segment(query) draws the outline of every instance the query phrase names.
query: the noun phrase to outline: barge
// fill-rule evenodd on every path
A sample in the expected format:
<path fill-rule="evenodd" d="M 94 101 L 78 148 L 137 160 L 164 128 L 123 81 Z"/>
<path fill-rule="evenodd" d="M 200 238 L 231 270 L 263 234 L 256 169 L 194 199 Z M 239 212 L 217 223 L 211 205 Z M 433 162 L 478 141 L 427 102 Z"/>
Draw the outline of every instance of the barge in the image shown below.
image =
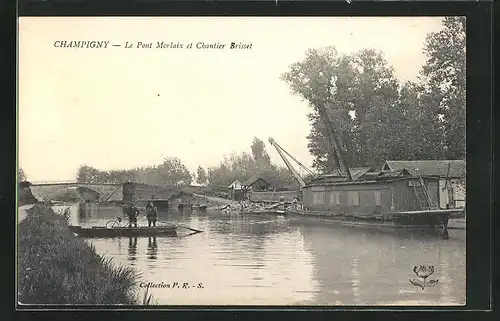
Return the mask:
<path fill-rule="evenodd" d="M 287 208 L 286 213 L 289 218 L 313 217 L 331 220 L 344 225 L 366 227 L 400 228 L 411 229 L 431 229 L 439 231 L 443 237 L 448 238 L 448 225 L 449 219 L 465 216 L 463 208 L 442 209 L 438 207 L 439 201 L 438 178 L 431 177 L 413 176 L 407 170 L 381 171 L 374 171 L 370 169 L 353 169 L 353 181 L 342 180 L 340 176 L 336 175 L 325 176 L 312 181 L 305 185 L 302 190 L 303 199 L 301 206 Z"/>

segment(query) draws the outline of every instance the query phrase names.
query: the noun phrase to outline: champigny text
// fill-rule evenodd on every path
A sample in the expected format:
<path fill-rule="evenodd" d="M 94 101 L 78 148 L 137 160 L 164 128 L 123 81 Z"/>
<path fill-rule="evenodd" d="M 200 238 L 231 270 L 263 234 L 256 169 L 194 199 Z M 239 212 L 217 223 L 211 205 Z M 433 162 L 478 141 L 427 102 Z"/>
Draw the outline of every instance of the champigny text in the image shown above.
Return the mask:
<path fill-rule="evenodd" d="M 107 48 L 109 43 L 109 41 L 72 41 L 58 40 L 53 43 L 54 47 L 59 48 Z"/>
<path fill-rule="evenodd" d="M 184 44 L 184 43 L 168 41 L 146 42 L 140 41 L 132 42 L 126 41 L 123 47 L 128 49 L 132 48 L 141 49 L 188 49 L 211 50 L 221 50 L 226 49 L 233 50 L 252 49 L 252 43 L 233 42 L 225 43 L 221 43 L 217 41 L 213 42 L 205 42 L 201 41 Z M 110 41 L 99 41 L 91 40 L 93 41 L 56 40 L 53 44 L 54 47 L 59 48 L 103 48 L 105 49 L 112 46 L 109 45 Z M 120 44 L 113 44 L 112 47 L 122 47 Z"/>

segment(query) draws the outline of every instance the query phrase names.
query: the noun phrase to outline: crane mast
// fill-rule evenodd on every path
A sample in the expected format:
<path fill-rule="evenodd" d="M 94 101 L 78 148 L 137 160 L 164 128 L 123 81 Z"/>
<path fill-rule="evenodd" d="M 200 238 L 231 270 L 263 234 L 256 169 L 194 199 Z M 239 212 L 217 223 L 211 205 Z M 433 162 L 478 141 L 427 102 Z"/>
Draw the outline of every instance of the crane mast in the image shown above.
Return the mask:
<path fill-rule="evenodd" d="M 287 167 L 299 184 L 301 189 L 306 185 L 305 181 L 303 179 L 300 175 L 295 169 L 285 155 L 285 153 L 289 155 L 284 149 L 275 142 L 273 138 L 269 137 L 269 143 L 274 146 L 278 153 L 285 163 Z M 298 164 L 304 166 L 301 164 L 292 157 Z"/>

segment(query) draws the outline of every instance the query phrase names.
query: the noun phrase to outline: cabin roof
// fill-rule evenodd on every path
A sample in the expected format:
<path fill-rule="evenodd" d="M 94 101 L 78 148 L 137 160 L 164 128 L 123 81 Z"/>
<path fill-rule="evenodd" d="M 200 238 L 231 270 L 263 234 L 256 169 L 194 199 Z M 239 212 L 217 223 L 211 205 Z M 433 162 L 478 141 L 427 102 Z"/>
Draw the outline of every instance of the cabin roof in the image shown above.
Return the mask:
<path fill-rule="evenodd" d="M 362 176 L 365 173 L 373 169 L 371 168 L 373 167 L 357 167 L 353 168 L 349 168 L 350 173 L 353 180 L 355 180 Z M 345 176 L 340 169 L 337 168 L 325 175 L 320 176 L 322 177 L 343 177 Z"/>
<path fill-rule="evenodd" d="M 323 176 L 316 179 L 310 182 L 307 186 L 320 185 L 335 185 L 358 184 L 367 184 L 384 182 L 397 180 L 408 177 L 412 177 L 411 173 L 405 169 L 400 170 L 378 171 L 366 171 L 355 179 L 352 173 L 353 179 L 352 181 L 346 181 L 345 177 L 335 176 Z"/>
<path fill-rule="evenodd" d="M 465 160 L 421 160 L 419 161 L 386 161 L 381 170 L 391 169 L 389 170 L 406 169 L 412 175 L 417 175 L 417 170 L 423 176 L 432 176 L 456 178 L 465 178 L 466 164 Z M 448 171 L 448 166 L 449 168 L 449 174 Z"/>
<path fill-rule="evenodd" d="M 256 176 L 255 176 L 253 177 L 252 177 L 246 181 L 241 185 L 246 186 L 250 186 L 256 182 L 256 181 L 260 180 L 264 181 L 268 186 L 270 184 L 267 181 L 260 177 Z"/>

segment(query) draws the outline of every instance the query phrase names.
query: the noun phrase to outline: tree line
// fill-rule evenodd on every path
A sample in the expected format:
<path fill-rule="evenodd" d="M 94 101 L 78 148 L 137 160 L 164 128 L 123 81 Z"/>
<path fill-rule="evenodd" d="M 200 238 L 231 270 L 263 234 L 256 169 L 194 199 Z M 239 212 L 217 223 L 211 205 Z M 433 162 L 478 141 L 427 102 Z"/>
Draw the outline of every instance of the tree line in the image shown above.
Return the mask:
<path fill-rule="evenodd" d="M 296 188 L 294 179 L 286 168 L 272 164 L 263 141 L 255 137 L 250 147 L 251 152 L 245 152 L 224 157 L 220 165 L 207 168 L 198 165 L 196 173 L 191 173 L 181 160 L 175 157 L 165 158 L 162 164 L 156 166 L 142 167 L 126 170 L 101 170 L 85 165 L 80 166 L 77 173 L 77 181 L 89 183 L 118 183 L 132 182 L 175 187 L 187 187 L 194 181 L 201 185 L 208 185 L 214 189 L 226 189 L 234 180 L 244 181 L 257 176 L 263 178 L 275 188 L 282 187 Z"/>
<path fill-rule="evenodd" d="M 180 187 L 190 186 L 192 180 L 192 176 L 187 167 L 183 164 L 181 160 L 175 157 L 166 157 L 161 164 L 155 166 L 139 167 L 131 169 L 119 170 L 101 170 L 85 165 L 80 166 L 77 172 L 77 181 L 89 183 L 114 183 L 116 184 L 128 182 L 143 183 L 153 185 Z"/>
<path fill-rule="evenodd" d="M 427 35 L 424 50 L 426 61 L 422 68 L 417 82 L 399 82 L 395 76 L 393 67 L 388 64 L 381 52 L 369 48 L 352 54 L 339 54 L 334 47 L 307 50 L 305 60 L 293 64 L 281 77 L 291 88 L 292 93 L 303 98 L 312 107 L 308 115 L 312 128 L 308 138 L 308 148 L 314 159 L 314 167 L 322 172 L 328 172 L 336 167 L 328 146 L 325 124 L 320 116 L 320 107 L 325 107 L 338 139 L 341 151 L 350 167 L 361 166 L 379 166 L 386 160 L 465 159 L 465 66 L 465 17 L 445 17 L 442 22 L 442 30 Z"/>
<path fill-rule="evenodd" d="M 217 166 L 210 167 L 202 177 L 206 177 L 209 184 L 213 189 L 222 188 L 226 189 L 230 184 L 237 180 L 244 184 L 248 179 L 259 177 L 265 180 L 269 183 L 271 188 L 283 188 L 294 189 L 298 188 L 297 183 L 287 168 L 273 164 L 266 150 L 266 144 L 260 139 L 255 136 L 250 147 L 250 152 L 243 152 L 239 154 L 234 154 L 224 157 L 223 161 Z M 203 168 L 199 167 L 198 172 L 203 172 Z"/>

